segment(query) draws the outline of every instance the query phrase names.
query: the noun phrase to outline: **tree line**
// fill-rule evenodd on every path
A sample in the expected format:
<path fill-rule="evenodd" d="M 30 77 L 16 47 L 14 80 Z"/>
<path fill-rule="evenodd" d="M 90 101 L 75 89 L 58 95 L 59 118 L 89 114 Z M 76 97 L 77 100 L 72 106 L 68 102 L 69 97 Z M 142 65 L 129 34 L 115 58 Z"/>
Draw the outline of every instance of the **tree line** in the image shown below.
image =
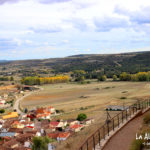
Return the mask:
<path fill-rule="evenodd" d="M 0 81 L 14 81 L 14 79 L 11 75 L 11 77 L 0 77 Z"/>
<path fill-rule="evenodd" d="M 115 81 L 119 81 L 117 80 L 124 81 L 150 81 L 150 71 L 146 72 L 139 72 L 134 74 L 126 73 L 128 72 L 123 72 L 119 75 L 115 75 L 115 73 L 112 77 L 114 82 Z M 108 77 L 106 75 L 99 72 L 93 72 L 93 75 L 92 73 L 90 74 L 86 72 L 83 70 L 76 70 L 74 71 L 73 71 L 71 75 L 74 79 L 74 81 L 84 81 L 84 79 L 97 79 L 99 81 L 106 81 Z"/>
<path fill-rule="evenodd" d="M 150 71 L 148 72 L 139 72 L 135 74 L 130 74 L 125 72 L 121 73 L 119 79 L 120 77 L 120 81 L 150 81 Z"/>
<path fill-rule="evenodd" d="M 69 81 L 69 76 L 55 76 L 53 77 L 26 77 L 22 78 L 21 83 L 27 85 L 38 85 L 47 84 L 60 83 L 64 83 Z"/>

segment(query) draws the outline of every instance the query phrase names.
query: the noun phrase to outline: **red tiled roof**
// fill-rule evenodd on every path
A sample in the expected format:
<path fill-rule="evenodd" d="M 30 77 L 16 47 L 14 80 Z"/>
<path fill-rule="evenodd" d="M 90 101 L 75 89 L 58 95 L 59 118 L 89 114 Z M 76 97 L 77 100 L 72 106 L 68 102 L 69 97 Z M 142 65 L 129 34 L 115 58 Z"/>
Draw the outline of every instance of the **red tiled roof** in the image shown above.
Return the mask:
<path fill-rule="evenodd" d="M 32 126 L 25 126 L 29 128 L 35 128 Z"/>
<path fill-rule="evenodd" d="M 70 128 L 75 129 L 83 127 L 84 126 L 79 124 L 75 124 L 71 126 L 70 127 Z"/>
<path fill-rule="evenodd" d="M 61 132 L 63 133 L 59 133 L 58 137 L 61 138 L 66 138 L 70 136 L 70 133 L 68 132 Z"/>
<path fill-rule="evenodd" d="M 59 122 L 55 121 L 51 121 L 50 124 L 50 126 L 58 126 Z"/>
<path fill-rule="evenodd" d="M 48 137 L 55 139 L 58 137 L 59 133 L 50 133 L 49 132 Z"/>

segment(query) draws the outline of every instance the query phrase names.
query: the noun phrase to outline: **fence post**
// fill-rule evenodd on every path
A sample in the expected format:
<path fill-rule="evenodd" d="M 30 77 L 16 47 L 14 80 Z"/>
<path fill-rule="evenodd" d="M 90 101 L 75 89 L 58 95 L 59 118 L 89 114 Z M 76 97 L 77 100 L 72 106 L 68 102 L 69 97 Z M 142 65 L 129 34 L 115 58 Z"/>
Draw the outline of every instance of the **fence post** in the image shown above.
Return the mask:
<path fill-rule="evenodd" d="M 141 104 L 142 104 L 142 110 L 143 108 L 143 100 Z"/>
<path fill-rule="evenodd" d="M 137 104 L 136 102 L 135 110 L 137 113 Z"/>
<path fill-rule="evenodd" d="M 131 110 L 130 112 L 131 109 L 129 105 L 129 116 L 131 119 Z"/>
<path fill-rule="evenodd" d="M 94 150 L 95 150 L 95 138 L 93 134 L 93 146 Z"/>
<path fill-rule="evenodd" d="M 108 121 L 107 125 L 108 137 L 109 135 L 109 123 Z"/>
<path fill-rule="evenodd" d="M 88 139 L 87 141 L 87 150 L 88 150 Z"/>
<path fill-rule="evenodd" d="M 119 127 L 119 114 L 117 115 L 118 121 L 118 129 Z"/>
<path fill-rule="evenodd" d="M 114 130 L 114 117 L 113 119 L 113 132 Z"/>
<path fill-rule="evenodd" d="M 103 124 L 103 137 L 105 141 L 105 128 Z"/>
<path fill-rule="evenodd" d="M 100 130 L 98 131 L 99 135 L 98 133 L 99 137 L 99 147 L 100 145 L 100 139 L 101 141 L 100 134 Z"/>
<path fill-rule="evenodd" d="M 122 112 L 122 124 L 123 122 L 123 110 Z"/>
<path fill-rule="evenodd" d="M 139 111 L 141 109 L 140 105 L 140 101 L 139 104 Z"/>
<path fill-rule="evenodd" d="M 126 121 L 127 119 L 127 108 L 126 110 Z"/>

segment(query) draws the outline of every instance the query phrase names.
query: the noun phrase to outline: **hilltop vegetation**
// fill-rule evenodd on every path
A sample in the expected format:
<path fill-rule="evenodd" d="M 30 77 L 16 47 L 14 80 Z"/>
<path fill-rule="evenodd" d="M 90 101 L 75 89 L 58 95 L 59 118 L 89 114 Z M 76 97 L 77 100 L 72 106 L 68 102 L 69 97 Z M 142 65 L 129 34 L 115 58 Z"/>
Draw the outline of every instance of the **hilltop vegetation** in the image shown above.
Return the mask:
<path fill-rule="evenodd" d="M 37 72 L 38 73 L 48 74 L 50 72 L 54 74 L 67 72 L 71 72 L 77 70 L 84 70 L 85 72 L 92 73 L 93 76 L 97 74 L 98 73 L 105 74 L 109 79 L 109 77 L 113 77 L 114 74 L 118 76 L 123 72 L 128 72 L 126 73 L 134 74 L 138 72 L 146 72 L 150 70 L 150 65 L 149 60 L 150 56 L 150 52 L 140 52 L 138 53 L 126 53 L 122 54 L 102 55 L 98 55 L 94 54 L 88 55 L 79 55 L 62 58 L 49 59 L 37 60 L 33 60 L 15 61 L 3 63 L 2 62 L 1 66 L 4 70 L 5 67 L 5 73 L 11 69 L 12 71 L 13 69 L 13 74 L 17 73 L 22 75 L 23 76 L 28 76 L 32 75 L 35 76 Z"/>

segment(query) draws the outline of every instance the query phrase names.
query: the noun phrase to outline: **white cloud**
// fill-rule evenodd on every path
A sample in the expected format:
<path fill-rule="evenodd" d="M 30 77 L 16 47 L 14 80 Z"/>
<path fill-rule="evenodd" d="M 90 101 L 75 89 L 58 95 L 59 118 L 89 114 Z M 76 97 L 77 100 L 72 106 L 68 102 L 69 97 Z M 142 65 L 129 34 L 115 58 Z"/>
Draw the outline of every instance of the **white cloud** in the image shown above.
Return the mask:
<path fill-rule="evenodd" d="M 20 39 L 16 38 L 15 39 L 14 37 L 13 42 L 17 43 L 18 47 L 19 46 L 23 43 L 22 42 Z"/>
<path fill-rule="evenodd" d="M 119 0 L 61 0 L 61 2 L 57 0 L 12 0 L 10 4 L 7 0 L 2 0 L 0 4 L 0 38 L 4 38 L 11 39 L 10 42 L 11 47 L 9 49 L 15 50 L 17 52 L 22 49 L 28 51 L 25 49 L 31 48 L 30 51 L 34 51 L 38 47 L 46 47 L 48 54 L 50 49 L 54 56 L 61 52 L 62 56 L 67 55 L 69 50 L 76 53 L 85 52 L 90 52 L 91 49 L 93 53 L 101 52 L 103 49 L 109 51 L 113 52 L 120 51 L 124 46 L 124 49 L 133 49 L 138 47 L 147 47 L 150 37 L 149 32 L 150 34 L 150 22 L 149 18 L 150 12 L 149 10 L 150 6 L 150 1 L 146 0 L 125 0 L 127 1 Z M 1 42 L 0 49 L 5 49 L 7 46 L 6 42 Z M 52 55 L 47 55 L 47 57 L 51 57 Z M 77 46 L 77 49 L 73 48 Z"/>
<path fill-rule="evenodd" d="M 25 40 L 25 43 L 27 44 L 31 44 L 34 43 L 30 40 Z"/>

